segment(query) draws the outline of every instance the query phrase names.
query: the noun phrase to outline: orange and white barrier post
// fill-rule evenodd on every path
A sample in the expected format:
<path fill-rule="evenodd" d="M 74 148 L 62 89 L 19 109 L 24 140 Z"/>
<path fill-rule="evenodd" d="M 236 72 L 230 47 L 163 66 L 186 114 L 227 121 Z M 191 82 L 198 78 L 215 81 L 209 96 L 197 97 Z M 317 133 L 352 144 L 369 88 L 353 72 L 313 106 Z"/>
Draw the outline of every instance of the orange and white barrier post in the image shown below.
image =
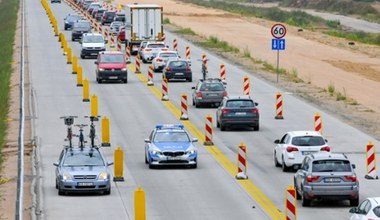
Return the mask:
<path fill-rule="evenodd" d="M 206 54 L 202 54 L 202 60 L 203 64 L 207 67 L 207 58 Z"/>
<path fill-rule="evenodd" d="M 184 92 L 181 96 L 181 113 L 180 120 L 186 120 L 190 119 L 188 117 L 188 107 L 187 96 Z"/>
<path fill-rule="evenodd" d="M 125 52 L 125 59 L 126 63 L 130 63 L 130 58 L 131 54 L 130 53 L 130 48 L 131 47 L 127 46 Z"/>
<path fill-rule="evenodd" d="M 100 24 L 98 30 L 99 28 L 99 32 L 102 36 L 103 34 L 103 30 L 101 25 Z"/>
<path fill-rule="evenodd" d="M 148 86 L 152 86 L 154 85 L 153 80 L 153 65 L 149 65 L 148 72 L 148 80 L 147 84 Z"/>
<path fill-rule="evenodd" d="M 286 190 L 285 195 L 285 219 L 288 220 L 296 220 L 297 218 L 297 197 L 295 189 L 293 186 L 289 186 Z"/>
<path fill-rule="evenodd" d="M 178 46 L 177 39 L 173 39 L 173 49 L 174 51 L 178 51 Z"/>
<path fill-rule="evenodd" d="M 190 47 L 188 46 L 186 46 L 186 58 L 189 62 L 191 60 L 190 51 Z"/>
<path fill-rule="evenodd" d="M 209 146 L 210 146 L 214 145 L 212 141 L 213 131 L 213 119 L 211 115 L 209 113 L 206 117 L 205 128 L 205 138 L 204 145 Z"/>
<path fill-rule="evenodd" d="M 114 35 L 110 35 L 110 47 L 113 48 L 115 47 L 115 36 Z"/>
<path fill-rule="evenodd" d="M 135 69 L 136 67 L 135 73 L 137 74 L 141 73 L 140 68 L 141 64 L 140 55 L 138 54 L 135 58 Z"/>
<path fill-rule="evenodd" d="M 122 47 L 121 41 L 118 39 L 117 40 L 117 51 L 121 51 Z"/>
<path fill-rule="evenodd" d="M 244 76 L 243 81 L 243 94 L 246 95 L 250 95 L 250 80 L 248 76 Z"/>
<path fill-rule="evenodd" d="M 161 100 L 163 101 L 167 101 L 169 100 L 168 93 L 168 82 L 167 78 L 163 78 L 162 81 L 162 96 Z"/>
<path fill-rule="evenodd" d="M 240 143 L 240 144 L 238 147 L 238 167 L 237 165 L 238 171 L 236 177 L 236 179 L 248 179 L 247 172 L 247 158 L 246 147 L 244 143 Z"/>
<path fill-rule="evenodd" d="M 366 179 L 378 179 L 378 177 L 376 173 L 376 157 L 375 146 L 370 140 L 366 146 L 366 169 L 367 173 L 365 176 Z"/>
<path fill-rule="evenodd" d="M 284 119 L 283 114 L 283 97 L 282 93 L 278 92 L 276 95 L 276 114 L 275 119 Z"/>
<path fill-rule="evenodd" d="M 109 39 L 108 38 L 108 30 L 106 27 L 104 33 L 104 37 L 106 41 L 107 43 Z"/>
<path fill-rule="evenodd" d="M 226 71 L 225 66 L 226 65 L 222 64 L 220 66 L 220 77 L 224 82 L 226 79 Z"/>
<path fill-rule="evenodd" d="M 322 119 L 319 113 L 316 113 L 314 117 L 314 130 L 320 133 L 321 135 L 322 133 Z"/>
<path fill-rule="evenodd" d="M 165 41 L 166 40 L 166 36 L 164 32 L 162 34 L 161 41 Z"/>

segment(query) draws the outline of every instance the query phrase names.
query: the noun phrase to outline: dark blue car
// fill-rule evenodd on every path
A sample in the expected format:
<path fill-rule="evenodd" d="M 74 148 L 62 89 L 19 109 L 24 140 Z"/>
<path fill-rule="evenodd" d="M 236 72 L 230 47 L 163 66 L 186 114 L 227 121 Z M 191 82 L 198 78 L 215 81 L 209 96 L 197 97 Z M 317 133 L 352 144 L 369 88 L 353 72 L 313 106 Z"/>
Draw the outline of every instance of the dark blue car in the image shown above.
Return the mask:
<path fill-rule="evenodd" d="M 189 62 L 185 60 L 169 60 L 163 70 L 163 77 L 165 77 L 169 80 L 173 79 L 180 80 L 180 79 L 183 80 L 183 79 L 187 81 L 192 82 L 192 72 L 191 67 Z"/>
<path fill-rule="evenodd" d="M 64 30 L 72 29 L 73 25 L 76 21 L 80 20 L 82 18 L 78 15 L 72 14 L 68 14 L 64 19 Z"/>

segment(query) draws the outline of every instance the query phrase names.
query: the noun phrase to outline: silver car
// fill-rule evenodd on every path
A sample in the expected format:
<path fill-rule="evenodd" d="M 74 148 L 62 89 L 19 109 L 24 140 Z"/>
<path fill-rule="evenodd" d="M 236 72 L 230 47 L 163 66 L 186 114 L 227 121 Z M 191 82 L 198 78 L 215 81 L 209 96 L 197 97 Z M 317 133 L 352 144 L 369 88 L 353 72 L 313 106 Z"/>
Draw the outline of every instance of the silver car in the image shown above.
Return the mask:
<path fill-rule="evenodd" d="M 160 71 L 162 71 L 164 67 L 165 67 L 168 60 L 175 59 L 175 60 L 180 58 L 179 53 L 175 51 L 160 51 L 152 61 L 153 69 L 155 72 Z"/>
<path fill-rule="evenodd" d="M 167 51 L 169 49 L 165 46 L 167 45 L 163 42 L 147 42 L 147 43 L 144 49 L 141 49 L 140 53 L 142 62 L 144 63 L 151 62 L 156 56 L 159 52 L 163 51 Z"/>
<path fill-rule="evenodd" d="M 193 91 L 192 96 L 192 104 L 197 108 L 198 108 L 204 105 L 209 104 L 216 106 L 216 107 L 220 105 L 220 104 L 223 100 L 223 98 L 227 96 L 226 86 L 225 82 L 222 82 L 222 80 L 218 78 L 211 78 L 204 80 L 202 79 L 198 82 L 196 86 L 192 87 Z"/>
<path fill-rule="evenodd" d="M 302 206 L 310 206 L 312 200 L 322 199 L 349 200 L 351 206 L 357 206 L 359 202 L 359 183 L 356 175 L 354 171 L 355 165 L 352 164 L 345 154 L 331 153 L 315 153 L 317 154 L 312 154 L 305 157 L 301 166 L 294 176 L 294 184 L 297 194 L 297 198 L 302 200 Z"/>
<path fill-rule="evenodd" d="M 118 34 L 120 28 L 124 25 L 124 23 L 120 21 L 115 21 L 110 24 L 109 33 L 112 35 L 117 35 L 117 32 Z"/>

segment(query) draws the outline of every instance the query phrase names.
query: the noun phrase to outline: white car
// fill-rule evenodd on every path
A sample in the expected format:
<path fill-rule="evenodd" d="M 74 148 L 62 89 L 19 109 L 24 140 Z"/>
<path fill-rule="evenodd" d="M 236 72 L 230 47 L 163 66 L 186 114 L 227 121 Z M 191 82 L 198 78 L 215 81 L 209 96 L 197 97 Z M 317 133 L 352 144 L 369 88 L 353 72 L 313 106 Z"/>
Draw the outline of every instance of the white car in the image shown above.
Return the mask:
<path fill-rule="evenodd" d="M 179 52 L 173 51 L 160 51 L 152 61 L 153 68 L 155 72 L 160 71 L 165 67 L 168 60 L 175 59 L 179 59 L 180 57 L 178 53 Z"/>
<path fill-rule="evenodd" d="M 156 56 L 159 52 L 163 51 L 167 51 L 168 49 L 165 43 L 163 42 L 159 42 L 153 41 L 155 42 L 148 41 L 144 49 L 141 49 L 140 53 L 142 62 L 144 63 L 151 62 Z"/>
<path fill-rule="evenodd" d="M 84 33 L 80 42 L 81 44 L 81 50 L 80 57 L 83 59 L 87 57 L 88 56 L 97 57 L 98 53 L 106 50 L 105 41 L 104 37 L 100 34 L 96 33 Z"/>
<path fill-rule="evenodd" d="M 353 214 L 350 219 L 351 220 L 380 220 L 380 197 L 376 197 L 372 198 L 368 198 L 366 199 L 361 203 L 360 203 L 358 207 L 351 208 L 348 212 L 353 213 Z"/>
<path fill-rule="evenodd" d="M 274 163 L 277 168 L 281 166 L 283 171 L 287 171 L 291 168 L 297 169 L 301 164 L 305 156 L 311 154 L 319 152 L 330 152 L 331 148 L 327 145 L 327 141 L 319 132 L 313 131 L 290 131 L 285 134 L 280 140 L 278 139 L 274 141 L 276 145 L 274 149 Z"/>
<path fill-rule="evenodd" d="M 110 24 L 109 33 L 112 35 L 117 35 L 120 29 L 124 24 L 123 22 L 119 21 L 115 21 Z"/>

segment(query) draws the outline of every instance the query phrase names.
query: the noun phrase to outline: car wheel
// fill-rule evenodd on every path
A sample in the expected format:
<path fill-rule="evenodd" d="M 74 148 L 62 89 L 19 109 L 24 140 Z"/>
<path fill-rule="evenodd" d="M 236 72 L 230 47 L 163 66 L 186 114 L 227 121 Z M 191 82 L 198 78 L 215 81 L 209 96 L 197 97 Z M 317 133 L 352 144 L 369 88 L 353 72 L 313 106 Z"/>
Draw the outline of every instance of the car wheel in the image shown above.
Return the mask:
<path fill-rule="evenodd" d="M 296 192 L 296 196 L 297 200 L 301 200 L 302 197 L 298 190 L 296 183 L 296 180 L 294 180 L 294 187 Z"/>
<path fill-rule="evenodd" d="M 64 191 L 59 188 L 61 187 L 58 187 L 58 195 L 61 195 L 59 196 L 64 195 L 65 195 L 65 192 Z"/>
<path fill-rule="evenodd" d="M 125 83 L 125 85 L 128 81 L 126 78 L 124 81 L 123 79 L 123 83 Z"/>
<path fill-rule="evenodd" d="M 79 56 L 83 59 L 85 59 L 85 56 L 82 54 Z"/>
<path fill-rule="evenodd" d="M 149 163 L 145 152 L 145 164 L 148 164 Z"/>
<path fill-rule="evenodd" d="M 142 61 L 144 64 L 147 63 L 147 59 L 146 61 L 143 57 L 142 60 Z"/>
<path fill-rule="evenodd" d="M 355 206 L 355 207 L 359 205 L 359 196 L 358 198 L 352 199 L 350 199 L 350 206 Z"/>
<path fill-rule="evenodd" d="M 64 27 L 64 30 L 67 30 L 67 27 Z"/>
<path fill-rule="evenodd" d="M 55 188 L 58 189 L 58 184 L 56 179 L 55 184 Z"/>
<path fill-rule="evenodd" d="M 109 189 L 104 191 L 104 195 L 110 195 L 111 193 L 111 186 Z"/>
<path fill-rule="evenodd" d="M 221 123 L 220 124 L 220 129 L 221 131 L 225 131 L 226 130 L 226 126 Z"/>
<path fill-rule="evenodd" d="M 287 172 L 289 169 L 289 168 L 285 163 L 283 156 L 282 158 L 282 170 L 283 172 Z"/>
<path fill-rule="evenodd" d="M 195 103 L 195 106 L 196 108 L 200 108 L 201 107 L 200 103 Z"/>
<path fill-rule="evenodd" d="M 192 99 L 192 105 L 195 106 L 195 101 L 196 100 Z"/>
<path fill-rule="evenodd" d="M 258 131 L 259 129 L 259 124 L 258 124 L 253 127 L 254 131 Z"/>
<path fill-rule="evenodd" d="M 189 77 L 191 78 L 187 78 L 189 79 L 186 81 L 191 82 L 192 82 L 192 77 Z"/>
<path fill-rule="evenodd" d="M 218 120 L 217 119 L 216 124 L 217 128 L 220 128 L 220 124 Z"/>
<path fill-rule="evenodd" d="M 75 38 L 70 39 L 74 42 L 75 40 Z"/>
<path fill-rule="evenodd" d="M 302 195 L 302 206 L 305 207 L 309 207 L 311 202 L 311 200 L 306 198 L 306 196 L 304 192 Z"/>
<path fill-rule="evenodd" d="M 192 164 L 194 165 L 190 165 L 190 168 L 196 169 L 197 168 L 197 164 Z"/>
<path fill-rule="evenodd" d="M 277 159 L 276 154 L 276 152 L 274 152 L 274 161 L 275 167 L 280 167 L 281 166 Z"/>

